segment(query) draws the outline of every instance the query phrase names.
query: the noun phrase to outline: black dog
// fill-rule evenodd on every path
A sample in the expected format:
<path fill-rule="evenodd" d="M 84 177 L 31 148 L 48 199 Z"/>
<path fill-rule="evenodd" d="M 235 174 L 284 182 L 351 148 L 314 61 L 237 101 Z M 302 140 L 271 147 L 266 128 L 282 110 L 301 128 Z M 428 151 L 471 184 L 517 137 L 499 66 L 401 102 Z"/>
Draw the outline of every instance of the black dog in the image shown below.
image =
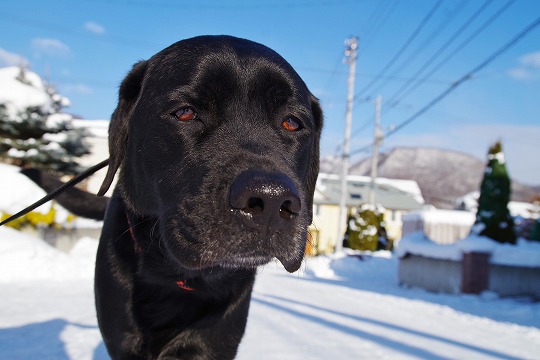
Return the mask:
<path fill-rule="evenodd" d="M 269 48 L 247 40 L 224 36 L 204 36 L 178 42 L 145 61 L 136 64 L 120 86 L 118 107 L 113 114 L 109 132 L 110 166 L 99 194 L 105 194 L 119 168 L 118 185 L 108 205 L 97 255 L 95 289 L 99 324 L 109 354 L 115 359 L 233 359 L 245 329 L 256 267 L 267 263 L 275 256 L 290 273 L 300 268 L 307 237 L 307 228 L 312 220 L 312 200 L 319 165 L 319 140 L 322 123 L 322 113 L 318 103 L 299 76 L 285 60 Z"/>

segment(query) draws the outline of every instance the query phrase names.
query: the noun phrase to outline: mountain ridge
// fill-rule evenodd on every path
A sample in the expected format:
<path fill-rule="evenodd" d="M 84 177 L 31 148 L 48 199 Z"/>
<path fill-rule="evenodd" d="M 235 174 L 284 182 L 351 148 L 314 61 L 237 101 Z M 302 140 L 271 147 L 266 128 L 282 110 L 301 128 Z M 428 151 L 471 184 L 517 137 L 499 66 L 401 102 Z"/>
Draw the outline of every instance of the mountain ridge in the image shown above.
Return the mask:
<path fill-rule="evenodd" d="M 442 209 L 450 209 L 455 207 L 457 199 L 469 193 L 479 190 L 485 168 L 486 162 L 472 155 L 462 152 L 432 147 L 396 147 L 379 155 L 377 172 L 377 176 L 392 179 L 415 180 L 420 188 L 426 203 Z M 529 202 L 536 196 L 540 196 L 540 186 L 529 186 L 512 179 L 512 200 Z M 371 157 L 367 157 L 351 165 L 349 174 L 369 176 L 371 169 Z M 321 159 L 321 172 L 339 173 L 340 169 L 339 159 L 326 157 Z"/>

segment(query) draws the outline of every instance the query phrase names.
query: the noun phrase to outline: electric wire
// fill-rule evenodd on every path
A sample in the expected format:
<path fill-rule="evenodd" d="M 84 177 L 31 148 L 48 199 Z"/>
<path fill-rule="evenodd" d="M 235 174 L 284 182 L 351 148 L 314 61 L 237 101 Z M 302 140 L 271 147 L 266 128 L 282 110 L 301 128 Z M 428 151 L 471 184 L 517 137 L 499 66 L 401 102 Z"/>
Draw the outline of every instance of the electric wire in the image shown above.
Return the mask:
<path fill-rule="evenodd" d="M 410 54 L 407 58 L 401 61 L 402 66 L 398 66 L 398 70 L 388 77 L 382 79 L 382 83 L 377 87 L 370 92 L 373 94 L 380 94 L 382 90 L 389 81 L 389 80 L 393 78 L 397 78 L 400 73 L 406 68 L 407 64 L 412 64 L 413 60 L 423 53 L 425 48 L 436 38 L 441 35 L 444 31 L 452 22 L 456 18 L 459 13 L 465 9 L 465 4 L 468 0 L 463 0 L 457 4 L 451 11 L 448 16 L 441 21 L 440 25 L 435 28 L 425 41 L 420 44 L 417 49 Z"/>
<path fill-rule="evenodd" d="M 5 21 L 29 27 L 61 33 L 62 35 L 67 36 L 90 39 L 96 41 L 137 48 L 145 47 L 149 49 L 154 49 L 161 46 L 160 44 L 146 41 L 140 39 L 130 38 L 112 35 L 103 36 L 99 36 L 76 29 L 71 28 L 54 23 L 35 18 L 19 15 L 0 10 L 0 21 Z"/>
<path fill-rule="evenodd" d="M 368 29 L 362 37 L 362 38 L 367 40 L 363 42 L 359 40 L 359 47 L 357 52 L 357 56 L 361 56 L 363 52 L 365 52 L 371 43 L 370 40 L 376 38 L 378 34 L 390 17 L 391 15 L 397 7 L 396 5 L 399 0 L 393 0 L 395 1 L 385 3 L 387 4 L 386 8 L 382 9 L 384 3 L 380 1 L 381 6 L 375 10 L 373 14 L 377 14 L 379 11 L 377 10 L 382 8 L 381 15 L 377 17 L 378 22 L 374 23 L 373 26 L 369 26 Z"/>
<path fill-rule="evenodd" d="M 432 68 L 424 77 L 420 79 L 420 74 L 413 76 L 412 80 L 406 84 L 390 97 L 388 101 L 388 110 L 393 108 L 431 77 L 443 66 L 447 63 L 485 30 L 515 2 L 515 0 L 509 0 L 497 11 L 481 25 L 467 38 L 463 41 L 449 54 Z M 428 68 L 427 66 L 421 68 L 422 71 Z M 409 87 L 409 89 L 405 88 Z"/>
<path fill-rule="evenodd" d="M 384 137 L 385 139 L 393 135 L 414 121 L 446 97 L 464 83 L 473 78 L 476 73 L 483 69 L 518 43 L 533 30 L 540 25 L 540 16 L 532 22 L 489 56 L 483 61 L 452 84 L 441 93 L 430 101 L 414 114 L 386 133 Z M 372 143 L 349 153 L 351 155 L 365 151 L 374 145 Z"/>
<path fill-rule="evenodd" d="M 420 33 L 424 27 L 427 23 L 433 16 L 442 3 L 442 0 L 439 0 L 429 11 L 420 22 L 413 32 L 401 47 L 394 55 L 391 59 L 383 68 L 379 73 L 376 78 L 366 85 L 356 96 L 363 92 L 367 92 L 371 87 L 379 81 L 381 77 L 385 75 L 386 73 L 395 63 L 403 54 Z"/>
<path fill-rule="evenodd" d="M 398 93 L 409 87 L 411 83 L 415 81 L 428 67 L 455 41 L 456 41 L 461 34 L 489 7 L 493 0 L 485 0 L 480 6 L 460 27 L 457 31 L 456 31 L 445 41 L 443 45 L 439 47 L 427 61 L 420 66 L 416 73 L 412 76 L 411 80 L 404 84 L 396 93 Z M 391 100 L 387 100 L 386 103 L 391 104 Z M 393 94 L 390 98 L 391 99 L 395 98 Z"/>

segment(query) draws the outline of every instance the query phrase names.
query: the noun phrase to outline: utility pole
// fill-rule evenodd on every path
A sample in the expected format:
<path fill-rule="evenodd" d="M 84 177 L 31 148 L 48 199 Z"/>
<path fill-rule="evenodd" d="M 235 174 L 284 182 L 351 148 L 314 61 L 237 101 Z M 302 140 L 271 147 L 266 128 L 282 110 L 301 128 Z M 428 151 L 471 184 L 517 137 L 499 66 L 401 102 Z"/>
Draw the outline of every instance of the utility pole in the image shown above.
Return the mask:
<path fill-rule="evenodd" d="M 350 144 L 352 121 L 352 113 L 354 97 L 354 90 L 357 54 L 358 38 L 355 36 L 346 41 L 345 62 L 349 64 L 348 89 L 347 103 L 345 121 L 345 134 L 343 146 L 340 193 L 340 206 L 338 224 L 338 232 L 336 241 L 335 252 L 340 252 L 342 249 L 342 241 L 345 231 L 348 214 L 347 202 L 348 194 L 348 190 L 347 179 L 349 170 L 350 150 Z"/>
<path fill-rule="evenodd" d="M 377 96 L 375 102 L 375 120 L 374 133 L 373 152 L 371 166 L 371 174 L 370 193 L 369 202 L 372 206 L 376 206 L 375 188 L 375 184 L 377 176 L 378 156 L 378 149 L 379 145 L 382 140 L 383 136 L 380 127 L 381 106 L 382 98 L 381 96 Z"/>

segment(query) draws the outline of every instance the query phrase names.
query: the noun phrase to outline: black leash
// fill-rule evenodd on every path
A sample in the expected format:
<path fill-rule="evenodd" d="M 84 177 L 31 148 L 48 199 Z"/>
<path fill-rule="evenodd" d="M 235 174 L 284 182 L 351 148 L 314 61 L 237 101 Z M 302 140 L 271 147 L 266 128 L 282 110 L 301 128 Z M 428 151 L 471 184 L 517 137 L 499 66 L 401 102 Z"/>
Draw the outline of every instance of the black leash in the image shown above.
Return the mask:
<path fill-rule="evenodd" d="M 67 190 L 71 188 L 80 182 L 96 172 L 101 169 L 109 165 L 109 158 L 89 168 L 83 172 L 59 187 L 41 199 L 17 213 L 11 216 L 4 221 L 0 222 L 0 226 L 10 222 L 20 217 L 25 215 L 31 211 L 60 195 Z"/>

